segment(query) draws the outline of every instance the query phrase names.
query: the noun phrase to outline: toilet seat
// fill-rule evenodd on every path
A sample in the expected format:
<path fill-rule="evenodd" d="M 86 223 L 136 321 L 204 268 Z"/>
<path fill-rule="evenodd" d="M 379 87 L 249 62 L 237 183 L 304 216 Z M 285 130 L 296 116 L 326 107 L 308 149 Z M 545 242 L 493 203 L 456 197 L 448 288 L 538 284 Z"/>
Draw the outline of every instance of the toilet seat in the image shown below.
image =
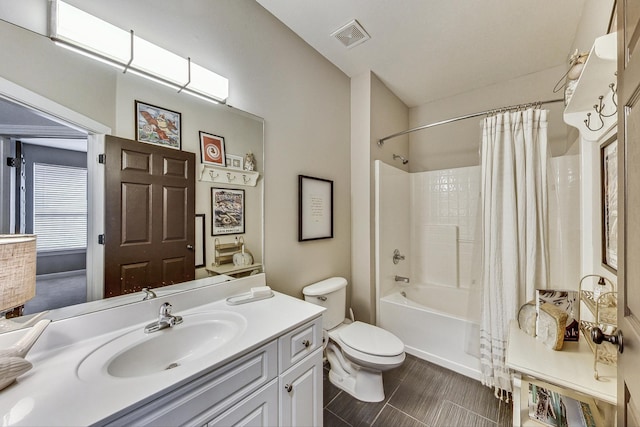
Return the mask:
<path fill-rule="evenodd" d="M 347 325 L 342 324 L 329 332 L 329 337 L 338 344 L 345 356 L 358 365 L 372 369 L 381 370 L 386 370 L 401 366 L 405 359 L 404 345 L 397 337 L 389 332 L 378 327 L 361 322 L 355 322 Z M 377 351 L 384 354 L 377 354 L 372 352 Z"/>
<path fill-rule="evenodd" d="M 360 352 L 376 356 L 395 356 L 404 352 L 404 344 L 393 334 L 379 327 L 358 321 L 356 321 L 339 330 L 338 333 L 342 341 L 348 346 Z"/>

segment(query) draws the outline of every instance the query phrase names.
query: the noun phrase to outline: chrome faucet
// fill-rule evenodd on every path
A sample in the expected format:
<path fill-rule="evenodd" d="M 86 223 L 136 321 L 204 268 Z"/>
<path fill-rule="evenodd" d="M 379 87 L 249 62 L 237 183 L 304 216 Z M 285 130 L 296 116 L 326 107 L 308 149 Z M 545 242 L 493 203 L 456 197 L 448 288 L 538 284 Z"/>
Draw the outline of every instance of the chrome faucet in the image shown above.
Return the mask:
<path fill-rule="evenodd" d="M 394 279 L 395 282 L 402 282 L 408 284 L 409 284 L 410 280 L 408 277 L 405 277 L 396 275 Z"/>
<path fill-rule="evenodd" d="M 145 287 L 141 291 L 145 293 L 144 298 L 143 296 L 143 301 L 156 298 L 157 296 L 157 295 L 154 291 L 150 289 Z"/>
<path fill-rule="evenodd" d="M 159 317 L 157 321 L 149 324 L 145 327 L 144 332 L 147 333 L 152 333 L 164 329 L 172 327 L 183 322 L 183 318 L 180 316 L 175 316 L 171 315 L 172 307 L 170 303 L 166 302 L 160 306 Z"/>

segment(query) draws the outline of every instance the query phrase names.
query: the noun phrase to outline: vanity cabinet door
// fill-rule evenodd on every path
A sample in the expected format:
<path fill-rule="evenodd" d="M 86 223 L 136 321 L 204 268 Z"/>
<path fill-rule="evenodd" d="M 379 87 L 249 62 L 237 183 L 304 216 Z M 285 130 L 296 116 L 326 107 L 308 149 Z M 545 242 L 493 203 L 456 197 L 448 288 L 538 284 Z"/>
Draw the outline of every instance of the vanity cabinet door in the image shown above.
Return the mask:
<path fill-rule="evenodd" d="M 279 380 L 280 396 L 280 426 L 322 426 L 322 404 L 323 400 L 322 391 L 322 348 L 318 348 L 315 352 L 281 375 Z"/>

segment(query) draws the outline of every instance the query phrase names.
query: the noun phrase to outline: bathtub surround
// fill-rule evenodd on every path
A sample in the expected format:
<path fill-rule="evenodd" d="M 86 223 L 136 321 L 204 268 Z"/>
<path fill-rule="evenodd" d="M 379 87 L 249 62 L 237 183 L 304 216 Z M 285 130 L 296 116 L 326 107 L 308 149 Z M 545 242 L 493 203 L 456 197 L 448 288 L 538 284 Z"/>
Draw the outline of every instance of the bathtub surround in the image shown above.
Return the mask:
<path fill-rule="evenodd" d="M 505 365 L 505 355 L 508 332 L 508 322 L 516 317 L 518 308 L 535 296 L 535 288 L 547 288 L 549 276 L 548 265 L 548 199 L 547 185 L 548 155 L 547 146 L 547 110 L 531 109 L 523 111 L 500 113 L 484 119 L 482 140 L 482 198 L 483 296 L 480 337 L 480 344 L 483 384 L 495 389 L 496 396 L 502 397 L 512 390 L 511 373 Z"/>

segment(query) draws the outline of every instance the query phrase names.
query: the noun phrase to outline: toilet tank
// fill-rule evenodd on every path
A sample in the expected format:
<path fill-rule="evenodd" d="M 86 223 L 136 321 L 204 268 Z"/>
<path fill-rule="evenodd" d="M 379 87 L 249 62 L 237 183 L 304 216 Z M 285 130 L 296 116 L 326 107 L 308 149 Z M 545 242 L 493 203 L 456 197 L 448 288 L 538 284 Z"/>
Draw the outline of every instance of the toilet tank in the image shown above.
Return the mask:
<path fill-rule="evenodd" d="M 323 315 L 323 329 L 328 330 L 332 329 L 342 323 L 345 319 L 346 301 L 346 292 L 347 280 L 340 277 L 333 277 L 307 286 L 303 288 L 303 292 L 305 301 L 327 308 Z"/>

